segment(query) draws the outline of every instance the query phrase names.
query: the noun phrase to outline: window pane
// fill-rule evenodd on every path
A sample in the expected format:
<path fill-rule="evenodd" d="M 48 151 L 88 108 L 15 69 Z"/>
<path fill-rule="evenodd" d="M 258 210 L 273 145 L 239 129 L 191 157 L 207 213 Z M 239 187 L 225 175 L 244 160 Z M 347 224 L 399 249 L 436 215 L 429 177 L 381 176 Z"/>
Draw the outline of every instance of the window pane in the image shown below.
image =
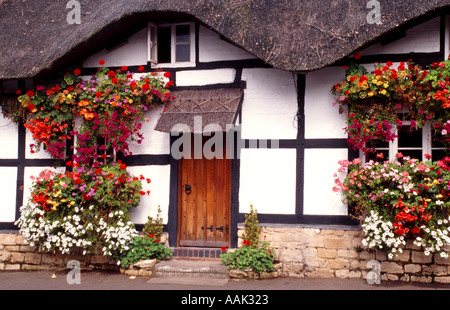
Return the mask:
<path fill-rule="evenodd" d="M 446 150 L 432 150 L 432 161 L 436 161 L 441 160 L 444 158 L 449 156 L 449 152 Z"/>
<path fill-rule="evenodd" d="M 161 63 L 171 63 L 171 28 L 169 27 L 162 27 L 158 28 L 158 37 L 157 35 L 158 43 L 158 62 Z"/>
<path fill-rule="evenodd" d="M 399 152 L 403 154 L 404 158 L 405 156 L 409 156 L 410 158 L 414 158 L 420 160 L 422 160 L 422 150 L 399 150 Z"/>
<path fill-rule="evenodd" d="M 190 26 L 188 25 L 180 25 L 176 26 L 176 43 L 190 43 Z"/>
<path fill-rule="evenodd" d="M 380 148 L 389 148 L 389 143 L 388 141 L 380 140 L 371 140 L 367 142 L 366 145 L 369 148 L 377 149 Z"/>
<path fill-rule="evenodd" d="M 389 160 L 389 151 L 387 150 L 377 150 L 374 152 L 370 152 L 370 153 L 366 155 L 366 161 L 372 160 L 375 161 L 381 162 Z"/>
<path fill-rule="evenodd" d="M 408 147 L 422 147 L 422 131 L 420 128 L 419 130 L 413 129 L 409 126 L 403 126 L 398 128 L 398 146 L 399 148 Z"/>
<path fill-rule="evenodd" d="M 190 61 L 190 45 L 186 44 L 182 44 L 184 45 L 176 45 L 176 62 L 185 62 Z"/>
<path fill-rule="evenodd" d="M 441 148 L 445 147 L 444 140 L 444 139 L 441 133 L 438 132 L 436 133 L 433 132 L 432 139 L 432 147 L 435 148 Z"/>
<path fill-rule="evenodd" d="M 155 27 L 151 27 L 150 30 L 150 36 L 152 45 L 151 46 L 151 53 L 150 51 L 151 60 L 155 60 L 156 58 L 156 48 L 157 44 L 156 39 L 157 35 L 156 31 L 157 31 Z"/>

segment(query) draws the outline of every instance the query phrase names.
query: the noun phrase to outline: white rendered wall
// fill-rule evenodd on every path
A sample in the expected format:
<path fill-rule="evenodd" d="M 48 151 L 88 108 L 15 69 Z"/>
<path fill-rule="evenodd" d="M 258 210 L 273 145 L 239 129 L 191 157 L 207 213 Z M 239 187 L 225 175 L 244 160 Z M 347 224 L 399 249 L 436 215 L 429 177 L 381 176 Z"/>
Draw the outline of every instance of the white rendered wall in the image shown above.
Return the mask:
<path fill-rule="evenodd" d="M 11 119 L 4 117 L 1 113 L 1 107 L 0 110 L 0 141 L 4 142 L 0 150 L 0 159 L 18 159 L 18 131 L 15 123 L 12 122 Z"/>
<path fill-rule="evenodd" d="M 406 31 L 406 37 L 400 39 L 385 45 L 378 43 L 371 46 L 360 52 L 361 55 L 382 54 L 397 54 L 415 52 L 438 52 L 440 49 L 440 18 L 437 17 L 414 27 Z"/>
<path fill-rule="evenodd" d="M 15 221 L 16 203 L 17 172 L 17 167 L 0 167 L 0 192 L 2 199 L 0 210 L 0 222 L 11 222 Z M 8 118 L 5 118 L 1 113 L 0 118 L 0 141 L 5 142 L 0 149 L 0 159 L 18 159 L 18 133 L 16 125 Z M 0 108 L 0 114 L 1 112 L 1 106 Z"/>
<path fill-rule="evenodd" d="M 346 127 L 346 114 L 339 114 L 338 106 L 332 106 L 335 99 L 331 91 L 332 86 L 345 79 L 345 70 L 341 67 L 330 67 L 309 73 L 306 76 L 305 111 L 305 139 L 337 138 L 347 138 L 343 128 Z"/>
<path fill-rule="evenodd" d="M 33 136 L 31 132 L 27 129 L 26 130 L 26 136 L 25 151 L 25 155 L 26 159 L 50 159 L 52 158 L 50 154 L 45 149 L 44 151 L 43 145 L 41 145 L 41 149 L 37 152 L 33 153 L 31 152 L 32 150 L 30 146 L 32 144 L 36 144 L 32 137 Z"/>
<path fill-rule="evenodd" d="M 0 222 L 15 222 L 16 202 L 17 173 L 17 167 L 0 167 L 0 176 L 1 174 L 0 183 L 0 192 L 2 199 L 0 210 Z"/>
<path fill-rule="evenodd" d="M 210 70 L 194 70 L 180 71 L 176 72 L 176 82 L 177 86 L 198 86 L 215 84 L 224 83 L 231 83 L 235 80 L 236 70 L 234 69 L 212 69 Z"/>
<path fill-rule="evenodd" d="M 199 33 L 199 61 L 204 62 L 223 61 L 230 60 L 255 59 L 256 57 L 252 55 L 243 49 L 235 46 L 221 39 L 218 34 L 208 29 L 203 26 L 200 26 Z"/>
<path fill-rule="evenodd" d="M 244 91 L 244 100 L 242 106 L 242 138 L 247 139 L 295 139 L 297 135 L 296 112 L 297 114 L 297 100 L 296 83 L 292 73 L 275 69 L 258 68 L 254 69 L 244 69 L 241 78 L 247 82 L 247 87 Z"/>
<path fill-rule="evenodd" d="M 148 60 L 147 49 L 147 28 L 144 28 L 128 38 L 127 43 L 109 51 L 104 49 L 93 55 L 85 59 L 83 67 L 99 67 L 99 62 L 102 58 L 105 62 L 105 66 L 110 67 L 133 66 L 142 65 L 146 65 Z"/>
<path fill-rule="evenodd" d="M 157 107 L 145 112 L 145 117 L 149 117 L 149 121 L 143 122 L 141 131 L 144 137 L 140 145 L 135 141 L 129 142 L 129 148 L 130 152 L 134 155 L 145 154 L 170 154 L 170 134 L 157 131 L 153 130 L 158 121 L 160 114 L 163 109 L 162 105 L 161 107 Z"/>
<path fill-rule="evenodd" d="M 344 159 L 348 158 L 348 153 L 347 149 L 305 149 L 304 174 L 304 200 L 303 213 L 306 215 L 347 215 L 347 206 L 342 203 L 342 197 L 340 193 L 336 193 L 331 189 L 335 186 L 333 174 L 339 169 L 338 161 Z"/>
<path fill-rule="evenodd" d="M 241 154 L 240 169 L 240 180 L 239 203 L 240 213 L 249 213 L 251 203 L 258 213 L 275 214 L 295 214 L 296 202 L 296 149 L 243 149 Z"/>
<path fill-rule="evenodd" d="M 151 178 L 151 183 L 147 184 L 146 180 L 142 180 L 143 189 L 145 192 L 150 189 L 150 195 L 141 196 L 141 201 L 139 206 L 135 209 L 131 208 L 132 217 L 135 224 L 145 224 L 148 220 L 148 215 L 156 219 L 158 207 L 159 205 L 162 211 L 160 215 L 163 219 L 163 223 L 167 225 L 170 188 L 170 165 L 163 165 L 161 166 L 129 166 L 128 171 L 133 175 L 138 177 L 142 175 L 146 178 Z"/>

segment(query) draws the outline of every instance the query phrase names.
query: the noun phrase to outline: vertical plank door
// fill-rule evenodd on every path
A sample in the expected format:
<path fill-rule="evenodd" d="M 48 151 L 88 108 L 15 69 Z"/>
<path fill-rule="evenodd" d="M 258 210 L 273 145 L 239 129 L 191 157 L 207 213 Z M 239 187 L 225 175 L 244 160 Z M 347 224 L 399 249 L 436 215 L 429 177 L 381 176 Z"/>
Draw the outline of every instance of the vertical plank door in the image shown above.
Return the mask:
<path fill-rule="evenodd" d="M 207 247 L 229 247 L 230 243 L 230 227 L 231 185 L 231 159 L 225 158 L 225 149 L 219 146 L 222 153 L 223 151 L 223 159 L 217 158 L 207 159 L 204 155 L 199 159 L 190 159 L 182 158 L 179 163 L 179 168 L 178 233 L 178 246 Z"/>

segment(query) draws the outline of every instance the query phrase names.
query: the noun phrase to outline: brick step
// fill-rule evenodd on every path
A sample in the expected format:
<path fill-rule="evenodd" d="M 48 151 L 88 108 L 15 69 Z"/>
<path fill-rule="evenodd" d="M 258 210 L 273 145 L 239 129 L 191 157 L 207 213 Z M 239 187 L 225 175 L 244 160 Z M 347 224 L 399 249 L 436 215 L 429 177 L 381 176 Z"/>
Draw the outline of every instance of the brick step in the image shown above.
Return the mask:
<path fill-rule="evenodd" d="M 171 248 L 173 249 L 173 258 L 176 259 L 191 259 L 196 260 L 194 259 L 209 260 L 220 260 L 220 256 L 223 252 L 219 249 L 215 248 L 208 248 L 188 247 L 179 247 L 175 248 Z"/>

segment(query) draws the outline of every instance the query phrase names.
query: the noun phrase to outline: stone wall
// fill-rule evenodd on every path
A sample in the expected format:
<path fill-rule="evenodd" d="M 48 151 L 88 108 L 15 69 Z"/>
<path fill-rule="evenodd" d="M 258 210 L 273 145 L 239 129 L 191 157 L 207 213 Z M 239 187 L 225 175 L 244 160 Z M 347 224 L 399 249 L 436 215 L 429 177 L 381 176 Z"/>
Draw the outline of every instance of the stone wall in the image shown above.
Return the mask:
<path fill-rule="evenodd" d="M 414 245 L 412 241 L 407 243 L 403 252 L 396 258 L 388 260 L 385 252 L 363 250 L 361 242 L 363 238 L 361 229 L 343 226 L 327 227 L 310 227 L 303 225 L 285 225 L 274 224 L 270 225 L 262 225 L 262 230 L 260 234 L 260 239 L 269 242 L 271 247 L 275 249 L 276 260 L 281 261 L 283 268 L 282 272 L 283 276 L 321 278 L 359 278 L 366 279 L 369 272 L 376 271 L 376 266 L 368 263 L 375 260 L 380 272 L 381 280 L 432 283 L 450 283 L 450 259 L 444 259 L 437 255 L 426 256 L 420 248 Z M 238 244 L 242 244 L 243 225 L 239 225 Z"/>
<path fill-rule="evenodd" d="M 282 263 L 282 269 L 278 271 L 283 276 L 309 278 L 357 278 L 366 279 L 369 272 L 374 271 L 374 266 L 367 263 L 374 261 L 379 263 L 381 274 L 381 280 L 432 283 L 450 283 L 450 259 L 444 259 L 437 255 L 426 256 L 421 249 L 409 241 L 405 247 L 403 253 L 389 261 L 383 251 L 366 251 L 361 247 L 362 233 L 358 228 L 344 227 L 310 227 L 303 225 L 291 225 L 267 224 L 262 226 L 261 239 L 267 241 L 275 250 L 276 260 Z M 69 255 L 39 252 L 36 246 L 29 246 L 20 234 L 12 233 L 0 233 L 0 271 L 58 269 L 67 268 L 67 263 L 71 260 L 77 260 L 83 269 L 118 269 L 116 262 L 108 257 L 77 254 Z M 238 244 L 242 244 L 243 225 L 238 226 Z"/>
<path fill-rule="evenodd" d="M 0 233 L 0 271 L 40 270 L 53 269 L 66 269 L 68 261 L 75 260 L 79 262 L 81 268 L 85 270 L 96 269 L 119 269 L 114 260 L 108 257 L 100 255 L 63 254 L 44 252 L 39 252 L 37 247 L 28 245 L 24 240 L 22 235 L 15 233 Z"/>

